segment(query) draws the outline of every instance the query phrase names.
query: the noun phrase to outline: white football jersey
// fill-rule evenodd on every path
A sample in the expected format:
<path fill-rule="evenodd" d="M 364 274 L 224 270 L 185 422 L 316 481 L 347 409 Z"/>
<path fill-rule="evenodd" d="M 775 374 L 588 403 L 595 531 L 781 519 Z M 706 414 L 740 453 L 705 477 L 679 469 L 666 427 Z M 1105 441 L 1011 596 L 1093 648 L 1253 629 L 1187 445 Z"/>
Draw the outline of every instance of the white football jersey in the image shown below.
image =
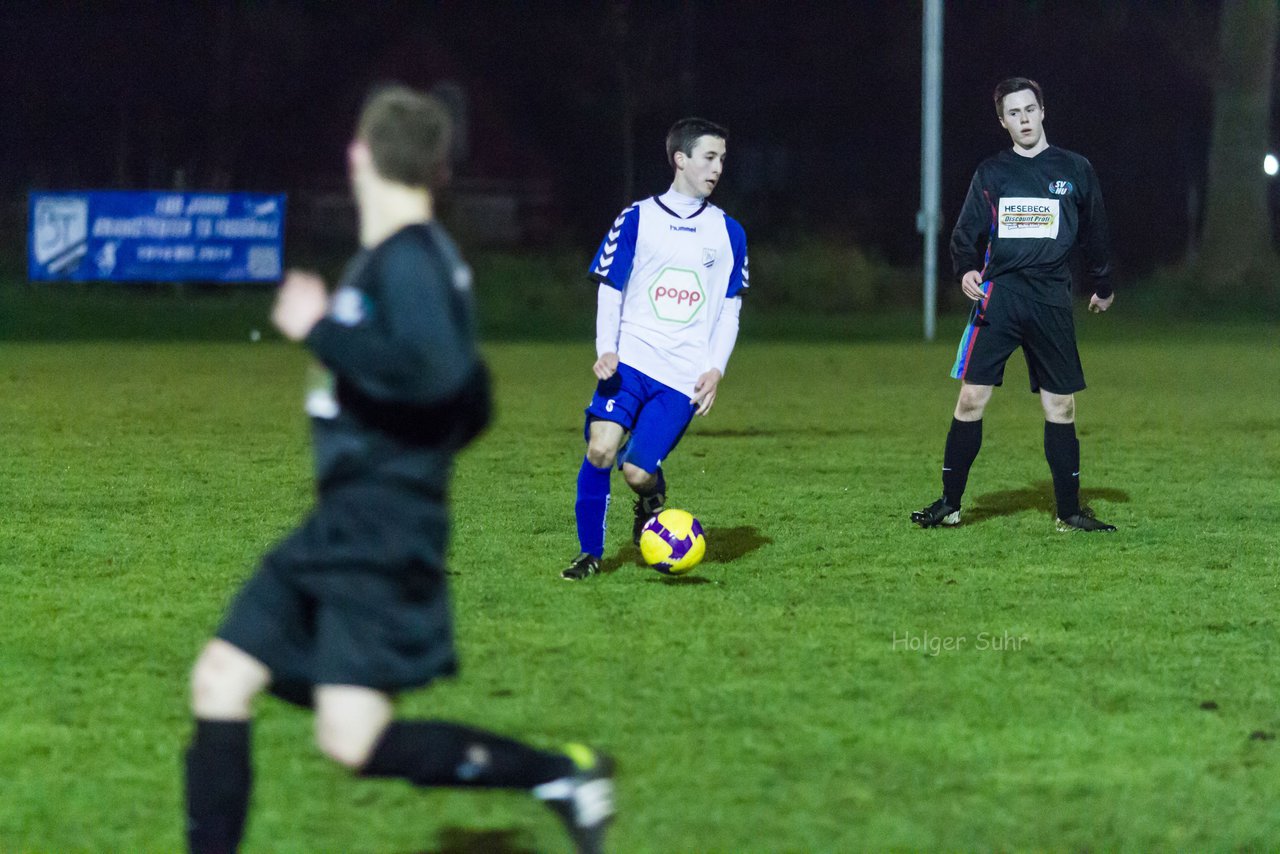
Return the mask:
<path fill-rule="evenodd" d="M 620 213 L 592 261 L 590 279 L 622 291 L 621 320 L 617 352 L 621 362 L 674 389 L 692 397 L 698 377 L 711 367 L 710 336 L 726 299 L 737 297 L 750 286 L 746 239 L 742 226 L 713 204 L 671 192 L 635 202 Z"/>

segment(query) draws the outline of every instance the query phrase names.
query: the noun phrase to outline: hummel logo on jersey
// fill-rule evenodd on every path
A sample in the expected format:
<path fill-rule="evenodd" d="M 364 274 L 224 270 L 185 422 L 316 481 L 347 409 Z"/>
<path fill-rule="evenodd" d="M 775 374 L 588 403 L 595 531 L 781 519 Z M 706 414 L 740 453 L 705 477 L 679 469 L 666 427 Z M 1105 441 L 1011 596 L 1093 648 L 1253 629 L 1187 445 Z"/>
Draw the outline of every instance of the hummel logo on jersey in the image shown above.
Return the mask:
<path fill-rule="evenodd" d="M 696 233 L 698 229 L 694 226 L 680 226 L 670 225 L 669 227 L 671 231 Z"/>

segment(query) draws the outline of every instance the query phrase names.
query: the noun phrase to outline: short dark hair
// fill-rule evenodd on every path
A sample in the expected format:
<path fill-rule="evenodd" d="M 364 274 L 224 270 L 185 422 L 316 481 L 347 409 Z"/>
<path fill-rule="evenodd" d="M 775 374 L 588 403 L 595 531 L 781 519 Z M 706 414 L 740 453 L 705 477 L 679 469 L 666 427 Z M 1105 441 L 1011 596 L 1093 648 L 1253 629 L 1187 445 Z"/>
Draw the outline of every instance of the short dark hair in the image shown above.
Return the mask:
<path fill-rule="evenodd" d="M 993 98 L 998 117 L 1003 114 L 1003 101 L 1006 96 L 1019 91 L 1028 90 L 1032 91 L 1036 98 L 1036 102 L 1040 107 L 1044 107 L 1044 102 L 1041 87 L 1036 81 L 1023 77 L 1011 77 L 1000 82 L 995 88 Z"/>
<path fill-rule="evenodd" d="M 694 117 L 678 120 L 669 130 L 665 141 L 669 164 L 675 169 L 674 155 L 678 152 L 682 152 L 687 156 L 692 156 L 693 149 L 698 139 L 703 136 L 713 136 L 728 141 L 728 130 L 722 126 L 705 119 Z"/>
<path fill-rule="evenodd" d="M 392 84 L 375 89 L 365 101 L 357 126 L 357 138 L 369 145 L 375 169 L 384 179 L 409 186 L 435 189 L 447 178 L 452 125 L 451 117 L 443 103 L 434 97 L 399 84 Z"/>

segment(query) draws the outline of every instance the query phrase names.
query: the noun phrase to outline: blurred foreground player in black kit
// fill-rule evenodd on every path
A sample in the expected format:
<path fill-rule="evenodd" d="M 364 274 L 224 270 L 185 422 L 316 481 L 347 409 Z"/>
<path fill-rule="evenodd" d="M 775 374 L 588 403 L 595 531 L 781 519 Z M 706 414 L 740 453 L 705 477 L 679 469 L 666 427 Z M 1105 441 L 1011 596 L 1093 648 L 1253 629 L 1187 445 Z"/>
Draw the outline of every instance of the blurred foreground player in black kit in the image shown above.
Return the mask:
<path fill-rule="evenodd" d="M 975 302 L 951 375 L 963 382 L 945 447 L 941 498 L 910 516 L 922 528 L 959 525 L 962 498 L 970 469 L 981 447 L 983 414 L 995 386 L 1001 385 L 1005 363 L 1019 345 L 1027 362 L 1032 392 L 1039 392 L 1045 417 L 1044 451 L 1052 473 L 1059 531 L 1109 532 L 1116 529 L 1095 519 L 1079 502 L 1080 451 L 1075 429 L 1075 392 L 1086 388 L 1073 324 L 1069 254 L 1078 243 L 1083 250 L 1085 270 L 1093 282 L 1090 312 L 1105 312 L 1113 302 L 1106 214 L 1094 169 L 1083 156 L 1049 145 L 1043 131 L 1044 105 L 1040 85 L 1024 77 L 1001 81 L 994 93 L 996 112 L 1014 145 L 979 164 L 951 238 L 954 271 L 966 296 Z"/>
<path fill-rule="evenodd" d="M 451 125 L 439 101 L 400 86 L 378 91 L 367 102 L 348 152 L 348 167 L 358 209 L 361 246 L 331 298 L 317 276 L 290 271 L 280 289 L 271 319 L 287 338 L 304 343 L 332 375 L 332 390 L 313 390 L 306 401 L 313 427 L 319 500 L 308 519 L 271 551 L 236 597 L 214 639 L 201 652 L 191 677 L 195 733 L 186 755 L 187 839 L 191 852 L 236 852 L 242 837 L 251 791 L 250 726 L 252 700 L 264 689 L 314 710 L 316 741 L 323 752 L 361 777 L 400 777 L 416 785 L 527 789 L 559 814 L 581 852 L 601 852 L 605 828 L 612 815 L 612 761 L 581 744 L 553 754 L 480 730 L 442 721 L 393 719 L 394 696 L 457 671 L 444 569 L 449 523 L 446 500 L 453 458 L 489 421 L 488 375 L 476 349 L 469 270 L 446 232 L 433 221 L 432 190 L 445 172 Z"/>

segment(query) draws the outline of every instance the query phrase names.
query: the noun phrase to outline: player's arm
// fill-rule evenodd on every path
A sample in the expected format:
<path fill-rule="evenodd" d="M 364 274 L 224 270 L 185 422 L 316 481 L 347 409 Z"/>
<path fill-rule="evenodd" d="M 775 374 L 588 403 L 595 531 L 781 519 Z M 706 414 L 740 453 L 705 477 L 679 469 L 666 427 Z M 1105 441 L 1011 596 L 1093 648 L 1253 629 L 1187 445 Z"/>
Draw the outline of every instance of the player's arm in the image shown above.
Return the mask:
<path fill-rule="evenodd" d="M 724 302 L 712 328 L 708 346 L 709 366 L 699 377 L 695 385 L 695 393 L 691 399 L 698 407 L 696 415 L 706 415 L 714 405 L 719 381 L 723 378 L 739 332 L 742 296 L 749 288 L 749 260 L 745 232 L 735 220 L 726 216 L 726 224 L 735 261 L 731 271 Z"/>
<path fill-rule="evenodd" d="M 286 338 L 292 341 L 302 341 L 328 310 L 329 299 L 324 280 L 319 276 L 311 272 L 293 269 L 288 271 L 277 293 L 271 314 L 272 322 Z"/>
<path fill-rule="evenodd" d="M 723 377 L 739 331 L 739 320 L 742 301 L 739 296 L 725 300 L 712 331 L 709 347 L 710 367 L 700 375 L 695 386 L 695 392 L 691 400 L 698 405 L 696 415 L 706 415 L 713 406 L 716 396 L 719 382 Z"/>
<path fill-rule="evenodd" d="M 601 381 L 610 378 L 617 369 L 618 360 L 617 353 L 620 328 L 622 294 L 633 268 L 638 232 L 639 210 L 635 204 L 621 211 L 602 241 L 592 261 L 588 278 L 598 284 L 596 338 L 597 359 L 593 366 L 593 372 Z"/>
<path fill-rule="evenodd" d="M 953 229 L 950 246 L 954 275 L 968 299 L 979 300 L 984 296 L 981 288 L 985 251 L 991 238 L 993 215 L 989 195 L 983 188 L 980 171 L 974 175 L 959 216 Z"/>
<path fill-rule="evenodd" d="M 363 394 L 375 400 L 430 404 L 455 396 L 472 375 L 477 362 L 450 299 L 451 283 L 444 282 L 436 271 L 438 265 L 417 244 L 405 243 L 387 247 L 372 263 L 377 263 L 382 286 L 381 302 L 372 313 L 349 325 L 327 315 L 317 322 L 305 339 L 308 347 L 337 375 L 352 384 Z"/>
<path fill-rule="evenodd" d="M 622 292 L 608 283 L 601 283 L 598 288 L 597 302 L 596 341 L 597 360 L 593 366 L 593 371 L 599 380 L 607 380 L 616 372 L 619 360 L 617 353 L 620 331 L 622 300 Z"/>
<path fill-rule="evenodd" d="M 1085 167 L 1087 192 L 1081 206 L 1080 227 L 1081 246 L 1084 256 L 1084 271 L 1091 281 L 1093 290 L 1088 309 L 1095 313 L 1106 311 L 1114 301 L 1112 278 L 1113 267 L 1111 256 L 1108 221 L 1101 191 L 1098 185 L 1097 177 L 1091 165 L 1086 161 Z"/>

